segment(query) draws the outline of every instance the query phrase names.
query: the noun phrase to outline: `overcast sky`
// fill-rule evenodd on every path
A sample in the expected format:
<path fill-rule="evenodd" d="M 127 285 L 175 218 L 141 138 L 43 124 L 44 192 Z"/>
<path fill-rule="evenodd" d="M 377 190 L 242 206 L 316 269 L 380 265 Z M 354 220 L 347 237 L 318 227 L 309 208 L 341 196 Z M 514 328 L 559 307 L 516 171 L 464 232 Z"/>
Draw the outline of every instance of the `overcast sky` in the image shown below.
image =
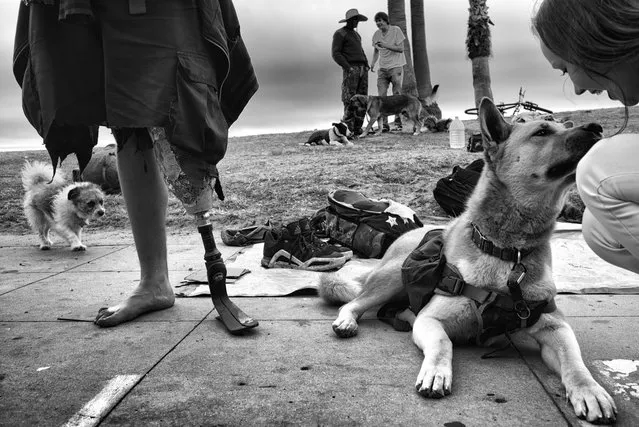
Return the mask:
<path fill-rule="evenodd" d="M 358 26 L 369 61 L 372 57 L 371 37 L 376 29 L 373 19 L 374 14 L 387 8 L 387 0 L 234 0 L 243 36 L 253 61 L 260 87 L 240 118 L 231 129 L 231 136 L 311 130 L 329 127 L 331 122 L 340 119 L 343 107 L 340 100 L 341 70 L 331 58 L 331 42 L 334 31 L 344 25 L 337 22 L 344 18 L 347 9 L 354 7 L 370 19 Z M 537 0 L 488 0 L 489 14 L 495 25 L 491 27 L 493 55 L 490 64 L 493 94 L 496 102 L 515 102 L 520 87 L 524 87 L 526 100 L 555 111 L 621 106 L 602 95 L 575 95 L 570 80 L 548 65 L 540 52 L 537 39 L 530 32 L 530 18 Z M 426 37 L 432 84 L 440 84 L 439 103 L 444 117 L 472 118 L 463 114 L 463 110 L 473 107 L 474 101 L 470 60 L 466 58 L 465 43 L 469 0 L 425 0 Z M 11 71 L 14 33 L 19 0 L 0 0 L 0 65 L 0 133 L 0 146 L 34 144 L 38 136 L 25 119 L 21 109 L 20 90 Z M 369 94 L 376 94 L 376 73 L 369 75 Z M 101 139 L 110 141 L 110 135 L 105 130 Z M 406 13 L 410 16 L 409 1 L 406 1 Z"/>

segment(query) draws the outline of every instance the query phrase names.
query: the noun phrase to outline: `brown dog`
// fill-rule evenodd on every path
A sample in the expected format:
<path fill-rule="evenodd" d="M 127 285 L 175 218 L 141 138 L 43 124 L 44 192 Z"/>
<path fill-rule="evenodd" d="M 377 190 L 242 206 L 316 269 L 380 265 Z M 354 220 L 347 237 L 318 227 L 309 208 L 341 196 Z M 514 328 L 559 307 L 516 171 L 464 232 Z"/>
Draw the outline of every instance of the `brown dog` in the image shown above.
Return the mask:
<path fill-rule="evenodd" d="M 610 422 L 615 420 L 616 408 L 613 399 L 593 378 L 583 362 L 574 332 L 554 303 L 556 288 L 553 281 L 550 240 L 566 191 L 574 181 L 577 163 L 601 137 L 602 127 L 595 123 L 567 129 L 563 124 L 549 121 L 508 124 L 491 100 L 484 98 L 480 104 L 479 117 L 483 138 L 485 167 L 462 215 L 453 220 L 443 232 L 432 232 L 424 227 L 402 235 L 391 245 L 378 266 L 358 278 L 340 277 L 340 273 L 321 276 L 320 293 L 325 300 L 335 303 L 345 302 L 332 326 L 339 337 L 355 336 L 358 330 L 357 321 L 369 308 L 398 300 L 410 309 L 397 316 L 412 326 L 413 341 L 423 352 L 424 358 L 416 383 L 416 390 L 425 397 L 442 397 L 451 393 L 453 343 L 475 342 L 488 344 L 504 334 L 526 332 L 539 343 L 543 361 L 560 376 L 576 415 L 591 422 Z"/>
<path fill-rule="evenodd" d="M 413 122 L 413 135 L 417 135 L 421 132 L 422 122 L 420 117 L 422 110 L 422 105 L 418 98 L 408 95 L 373 96 L 355 95 L 350 99 L 349 109 L 355 116 L 362 117 L 367 114 L 369 118 L 368 124 L 361 137 L 365 137 L 372 128 L 374 123 L 378 122 L 378 128 L 376 135 L 381 134 L 382 130 L 383 117 L 391 115 L 403 115 Z"/>

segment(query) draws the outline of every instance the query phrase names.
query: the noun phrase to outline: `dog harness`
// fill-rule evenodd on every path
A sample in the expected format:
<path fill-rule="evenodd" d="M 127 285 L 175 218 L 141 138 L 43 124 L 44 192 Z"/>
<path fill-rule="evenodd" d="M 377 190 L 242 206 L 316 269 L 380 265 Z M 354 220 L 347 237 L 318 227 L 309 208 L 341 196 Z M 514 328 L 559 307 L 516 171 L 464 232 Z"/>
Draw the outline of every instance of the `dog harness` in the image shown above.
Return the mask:
<path fill-rule="evenodd" d="M 473 228 L 472 233 L 472 240 L 482 251 L 505 261 L 513 261 L 514 265 L 507 281 L 509 294 L 503 294 L 483 289 L 465 282 L 455 266 L 447 262 L 443 250 L 444 244 L 443 229 L 435 229 L 428 232 L 414 251 L 407 257 L 402 266 L 402 281 L 407 292 L 411 311 L 417 314 L 429 301 L 436 290 L 455 296 L 464 296 L 474 301 L 473 308 L 478 321 L 478 329 L 476 335 L 476 344 L 483 344 L 489 338 L 508 333 L 534 325 L 542 314 L 556 311 L 555 299 L 536 301 L 530 301 L 523 298 L 520 285 L 527 272 L 525 266 L 521 261 L 524 256 L 531 252 L 514 248 L 500 248 L 484 237 L 475 225 L 471 224 Z"/>

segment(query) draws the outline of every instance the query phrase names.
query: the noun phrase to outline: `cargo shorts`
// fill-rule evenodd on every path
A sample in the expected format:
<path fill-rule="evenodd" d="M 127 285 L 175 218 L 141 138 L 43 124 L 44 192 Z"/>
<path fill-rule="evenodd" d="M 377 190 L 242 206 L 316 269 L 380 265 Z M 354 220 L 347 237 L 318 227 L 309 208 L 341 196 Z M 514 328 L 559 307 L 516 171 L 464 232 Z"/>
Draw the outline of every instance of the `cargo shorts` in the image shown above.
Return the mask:
<path fill-rule="evenodd" d="M 53 125 L 101 125 L 113 128 L 139 128 L 164 127 L 171 143 L 188 153 L 199 156 L 213 165 L 223 158 L 227 146 L 228 127 L 220 106 L 219 89 L 225 76 L 216 66 L 201 34 L 197 0 L 145 1 L 146 9 L 143 13 L 131 13 L 128 0 L 92 0 L 93 18 L 82 24 L 59 20 L 57 5 L 31 4 L 29 46 L 31 52 L 23 82 L 23 107 L 28 120 L 45 137 Z"/>

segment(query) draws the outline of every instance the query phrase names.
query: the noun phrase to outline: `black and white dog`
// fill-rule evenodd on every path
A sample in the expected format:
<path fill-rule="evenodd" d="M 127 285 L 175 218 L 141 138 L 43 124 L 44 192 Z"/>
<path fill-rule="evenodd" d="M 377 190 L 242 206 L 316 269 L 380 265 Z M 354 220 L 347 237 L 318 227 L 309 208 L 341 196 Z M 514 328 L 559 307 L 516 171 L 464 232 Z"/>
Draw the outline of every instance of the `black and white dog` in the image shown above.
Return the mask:
<path fill-rule="evenodd" d="M 349 146 L 354 144 L 347 138 L 352 137 L 352 133 L 346 124 L 342 122 L 332 123 L 332 127 L 327 130 L 319 130 L 312 133 L 304 145 L 337 145 L 339 146 L 344 145 Z"/>

